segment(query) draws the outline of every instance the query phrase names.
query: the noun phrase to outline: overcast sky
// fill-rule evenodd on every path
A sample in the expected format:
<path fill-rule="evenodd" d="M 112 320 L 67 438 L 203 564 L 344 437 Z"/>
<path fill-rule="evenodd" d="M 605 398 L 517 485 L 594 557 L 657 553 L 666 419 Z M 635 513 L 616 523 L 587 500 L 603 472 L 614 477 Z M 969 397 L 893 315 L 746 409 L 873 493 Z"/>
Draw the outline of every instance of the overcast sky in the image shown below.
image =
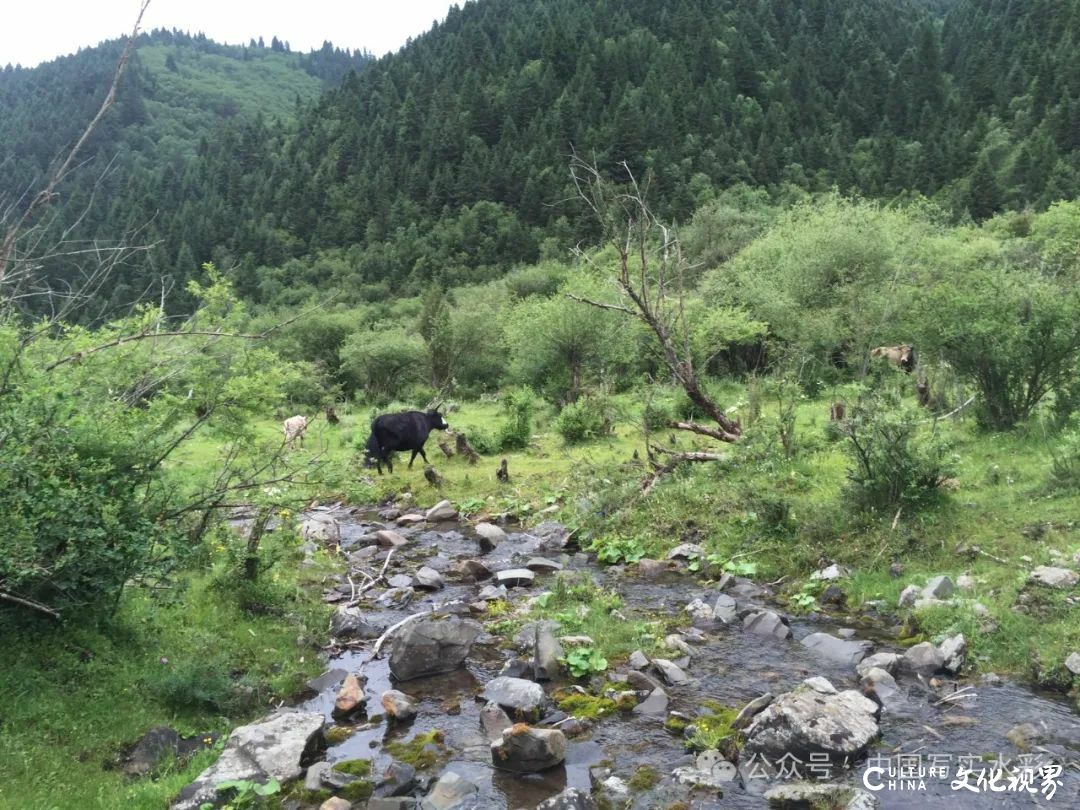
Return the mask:
<path fill-rule="evenodd" d="M 288 42 L 293 50 L 304 51 L 320 47 L 326 39 L 343 48 L 368 50 L 378 56 L 401 47 L 407 39 L 429 30 L 435 20 L 443 20 L 453 1 L 438 0 L 151 0 L 142 29 L 173 28 L 204 33 L 213 40 L 236 44 L 262 36 L 268 46 L 272 36 Z M 138 0 L 27 0 L 8 4 L 0 30 L 0 66 L 12 63 L 29 67 L 130 32 L 140 4 Z"/>

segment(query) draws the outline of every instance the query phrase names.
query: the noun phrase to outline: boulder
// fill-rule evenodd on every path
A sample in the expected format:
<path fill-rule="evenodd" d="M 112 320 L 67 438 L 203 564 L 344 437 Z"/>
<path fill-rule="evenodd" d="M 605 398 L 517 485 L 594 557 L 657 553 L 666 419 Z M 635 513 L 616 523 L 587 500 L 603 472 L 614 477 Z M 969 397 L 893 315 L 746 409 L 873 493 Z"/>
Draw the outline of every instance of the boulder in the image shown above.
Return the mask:
<path fill-rule="evenodd" d="M 513 722 L 502 708 L 497 703 L 489 702 L 480 710 L 480 723 L 490 743 L 501 739 L 502 732 L 513 725 Z"/>
<path fill-rule="evenodd" d="M 693 651 L 687 642 L 681 635 L 673 633 L 666 636 L 664 640 L 665 646 L 682 654 L 687 657 L 692 657 Z"/>
<path fill-rule="evenodd" d="M 1039 566 L 1032 571 L 1030 577 L 1031 582 L 1047 587 L 1058 589 L 1064 589 L 1071 588 L 1078 583 L 1078 574 L 1070 569 L 1048 566 Z"/>
<path fill-rule="evenodd" d="M 678 666 L 670 660 L 658 658 L 653 658 L 652 663 L 653 667 L 658 671 L 666 682 L 670 685 L 676 685 L 686 683 L 690 681 L 690 677 Z"/>
<path fill-rule="evenodd" d="M 639 650 L 636 650 L 630 654 L 628 662 L 629 666 L 633 669 L 638 670 L 646 668 L 649 664 L 649 659 L 644 653 Z"/>
<path fill-rule="evenodd" d="M 771 611 L 761 611 L 751 613 L 744 617 L 743 622 L 744 629 L 755 634 L 770 636 L 779 639 L 786 639 L 791 637 L 792 631 L 782 617 Z"/>
<path fill-rule="evenodd" d="M 943 659 L 943 668 L 954 675 L 959 672 L 963 665 L 967 649 L 967 643 L 963 634 L 958 634 L 943 641 L 938 647 Z"/>
<path fill-rule="evenodd" d="M 424 522 L 425 518 L 423 514 L 410 513 L 400 515 L 394 522 L 399 526 L 406 527 L 415 526 Z"/>
<path fill-rule="evenodd" d="M 421 810 L 452 810 L 456 808 L 466 806 L 466 802 L 479 791 L 477 786 L 453 772 L 445 772 L 439 778 L 435 785 L 421 803 Z M 469 803 L 470 808 L 473 803 Z"/>
<path fill-rule="evenodd" d="M 173 810 L 197 810 L 205 803 L 215 803 L 217 799 L 217 785 L 225 781 L 245 780 L 263 784 L 273 779 L 283 784 L 299 777 L 308 763 L 325 745 L 323 734 L 324 717 L 321 713 L 280 711 L 258 722 L 236 728 L 230 735 L 225 747 L 217 761 L 198 776 L 195 781 L 182 790 L 178 799 L 172 806 Z"/>
<path fill-rule="evenodd" d="M 474 530 L 477 535 L 487 541 L 493 546 L 497 545 L 505 541 L 507 538 L 506 532 L 501 528 L 493 524 L 485 522 L 480 522 L 475 525 Z"/>
<path fill-rule="evenodd" d="M 879 652 L 868 656 L 859 661 L 856 665 L 856 671 L 858 675 L 862 676 L 869 670 L 873 668 L 879 668 L 884 670 L 893 675 L 899 666 L 902 656 L 896 653 L 886 652 Z"/>
<path fill-rule="evenodd" d="M 331 636 L 337 639 L 357 639 L 364 640 L 378 638 L 383 630 L 367 621 L 359 609 L 354 607 L 338 607 L 331 621 L 331 626 L 330 630 Z"/>
<path fill-rule="evenodd" d="M 417 783 L 416 770 L 413 766 L 406 763 L 394 761 L 390 763 L 376 782 L 373 793 L 372 799 L 381 798 L 406 797 L 411 794 Z M 373 806 L 369 799 L 368 810 Z"/>
<path fill-rule="evenodd" d="M 537 805 L 537 810 L 596 810 L 596 804 L 589 793 L 576 788 L 568 788 L 560 793 L 545 800 Z"/>
<path fill-rule="evenodd" d="M 738 609 L 736 601 L 732 596 L 725 594 L 719 594 L 712 609 L 714 618 L 726 624 L 730 624 L 736 621 Z"/>
<path fill-rule="evenodd" d="M 426 521 L 435 523 L 454 520 L 458 517 L 458 513 L 449 500 L 443 500 L 438 503 L 426 511 L 424 516 Z"/>
<path fill-rule="evenodd" d="M 638 691 L 649 692 L 661 688 L 661 684 L 659 680 L 639 670 L 632 670 L 627 673 L 626 679 L 628 684 Z"/>
<path fill-rule="evenodd" d="M 408 695 L 397 690 L 388 690 L 381 695 L 381 704 L 387 716 L 401 722 L 406 722 L 414 718 L 418 711 L 416 700 Z"/>
<path fill-rule="evenodd" d="M 353 808 L 353 804 L 349 800 L 336 796 L 332 796 L 326 800 L 319 806 L 319 810 L 350 810 Z"/>
<path fill-rule="evenodd" d="M 823 657 L 841 664 L 855 666 L 872 650 L 872 643 L 865 641 L 857 641 L 840 639 L 826 633 L 819 632 L 811 634 L 803 638 L 800 643 Z"/>
<path fill-rule="evenodd" d="M 389 529 L 385 529 L 375 532 L 374 536 L 378 545 L 384 547 L 395 548 L 407 545 L 408 541 L 406 537 L 399 532 Z"/>
<path fill-rule="evenodd" d="M 506 709 L 527 715 L 534 715 L 539 711 L 545 700 L 545 693 L 539 684 L 521 678 L 505 677 L 501 676 L 493 679 L 485 686 L 483 697 L 488 701 L 493 702 Z"/>
<path fill-rule="evenodd" d="M 901 665 L 904 670 L 923 675 L 931 675 L 941 669 L 944 663 L 944 657 L 939 649 L 930 642 L 922 642 L 911 647 L 904 654 L 901 661 Z"/>
<path fill-rule="evenodd" d="M 863 753 L 880 732 L 876 718 L 878 708 L 876 703 L 854 690 L 837 691 L 824 678 L 813 678 L 806 681 L 794 690 L 781 695 L 755 717 L 746 730 L 745 752 L 757 752 L 769 759 L 788 753 L 808 762 L 811 755 L 826 756 L 831 762 L 849 762 Z"/>
<path fill-rule="evenodd" d="M 706 624 L 711 622 L 715 619 L 713 608 L 700 599 L 694 599 L 683 609 L 689 614 L 692 621 Z"/>
<path fill-rule="evenodd" d="M 332 717 L 337 720 L 348 718 L 364 710 L 365 702 L 361 681 L 355 674 L 350 673 L 346 677 L 339 690 L 332 712 Z"/>
<path fill-rule="evenodd" d="M 443 588 L 445 584 L 442 576 L 436 571 L 428 566 L 422 566 L 416 573 L 413 578 L 415 587 L 430 590 L 437 590 Z"/>
<path fill-rule="evenodd" d="M 1064 665 L 1069 672 L 1074 675 L 1080 675 L 1080 652 L 1073 652 L 1064 660 Z"/>
<path fill-rule="evenodd" d="M 215 732 L 184 737 L 168 726 L 160 726 L 151 729 L 142 736 L 126 754 L 122 768 L 125 775 L 131 777 L 144 777 L 166 760 L 176 760 L 183 761 L 195 753 L 213 745 L 219 737 Z"/>
<path fill-rule="evenodd" d="M 901 591 L 898 602 L 898 607 L 913 607 L 923 591 L 917 585 L 908 585 Z"/>
<path fill-rule="evenodd" d="M 704 553 L 703 549 L 700 545 L 692 543 L 682 543 L 671 549 L 665 557 L 669 560 L 677 560 L 681 559 L 686 560 L 702 557 Z"/>
<path fill-rule="evenodd" d="M 414 582 L 413 577 L 406 574 L 396 574 L 387 578 L 387 583 L 391 589 L 401 589 L 412 588 Z"/>
<path fill-rule="evenodd" d="M 561 550 L 567 545 L 571 532 L 567 527 L 556 521 L 544 521 L 531 529 L 529 534 L 540 541 L 541 547 L 547 550 Z"/>
<path fill-rule="evenodd" d="M 301 536 L 302 540 L 326 544 L 340 544 L 341 536 L 341 527 L 336 519 L 328 515 L 314 515 L 306 518 L 301 524 Z"/>
<path fill-rule="evenodd" d="M 421 619 L 406 625 L 394 639 L 390 655 L 389 664 L 391 672 L 397 680 L 401 681 L 454 670 L 462 666 L 481 630 L 480 626 L 472 621 L 454 617 L 446 619 Z"/>
<path fill-rule="evenodd" d="M 549 573 L 559 571 L 563 569 L 563 565 L 556 561 L 541 557 L 532 557 L 526 562 L 525 567 L 537 573 Z"/>
<path fill-rule="evenodd" d="M 567 747 L 566 738 L 562 731 L 551 729 L 538 729 L 519 723 L 503 731 L 501 740 L 491 744 L 492 763 L 497 767 L 521 773 L 532 773 L 542 771 L 559 765 L 565 760 Z"/>
<path fill-rule="evenodd" d="M 538 625 L 536 631 L 535 653 L 533 666 L 534 670 L 534 676 L 538 681 L 550 680 L 556 677 L 560 668 L 559 660 L 563 655 L 563 650 L 552 629 L 548 626 Z"/>
<path fill-rule="evenodd" d="M 473 583 L 488 579 L 492 577 L 492 571 L 483 563 L 477 560 L 469 559 L 461 561 L 456 561 L 452 563 L 448 570 L 448 574 L 453 578 L 457 578 L 467 583 Z"/>
<path fill-rule="evenodd" d="M 811 580 L 822 581 L 833 581 L 847 576 L 851 573 L 849 570 L 836 564 L 832 564 L 813 573 L 810 578 Z"/>
<path fill-rule="evenodd" d="M 651 691 L 645 700 L 635 706 L 632 711 L 634 714 L 646 717 L 663 718 L 666 716 L 669 700 L 667 695 L 662 688 L 658 687 Z"/>
<path fill-rule="evenodd" d="M 946 599 L 954 593 L 955 587 L 951 578 L 947 576 L 938 576 L 930 579 L 922 590 L 922 596 L 927 599 Z"/>

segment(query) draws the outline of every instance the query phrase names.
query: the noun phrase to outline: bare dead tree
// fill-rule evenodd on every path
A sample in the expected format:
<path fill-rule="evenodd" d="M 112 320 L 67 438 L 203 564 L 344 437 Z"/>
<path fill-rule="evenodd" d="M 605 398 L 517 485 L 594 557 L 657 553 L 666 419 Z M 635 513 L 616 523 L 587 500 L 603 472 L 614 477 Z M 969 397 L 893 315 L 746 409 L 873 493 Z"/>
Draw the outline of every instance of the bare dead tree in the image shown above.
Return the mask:
<path fill-rule="evenodd" d="M 621 313 L 642 323 L 652 335 L 661 359 L 674 381 L 714 424 L 677 420 L 669 423 L 669 427 L 728 443 L 738 442 L 742 426 L 722 409 L 702 386 L 691 351 L 690 327 L 686 315 L 683 279 L 687 266 L 677 235 L 654 216 L 646 201 L 646 195 L 626 162 L 620 164 L 627 181 L 621 188 L 602 176 L 597 168 L 574 154 L 571 159 L 570 172 L 577 194 L 597 219 L 605 237 L 618 255 L 618 266 L 614 281 L 624 303 L 610 303 L 568 294 L 569 298 L 596 307 Z M 658 479 L 683 463 L 717 460 L 723 456 L 715 452 L 677 452 L 650 442 L 649 453 L 664 456 L 663 463 L 652 458 L 653 472 L 643 483 L 643 491 L 649 491 Z M 594 265 L 593 259 L 579 248 L 578 255 L 585 261 Z"/>

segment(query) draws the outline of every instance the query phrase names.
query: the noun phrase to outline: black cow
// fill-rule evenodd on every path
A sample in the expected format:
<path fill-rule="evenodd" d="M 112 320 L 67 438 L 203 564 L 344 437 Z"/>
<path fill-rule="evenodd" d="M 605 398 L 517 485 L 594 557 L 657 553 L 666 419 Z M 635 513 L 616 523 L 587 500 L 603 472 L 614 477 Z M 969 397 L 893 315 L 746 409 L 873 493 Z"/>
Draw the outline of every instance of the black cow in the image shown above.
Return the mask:
<path fill-rule="evenodd" d="M 367 464 L 374 463 L 382 475 L 382 464 L 386 462 L 389 472 L 393 472 L 391 453 L 401 450 L 412 450 L 408 466 L 410 470 L 418 453 L 427 465 L 429 463 L 423 448 L 431 430 L 446 430 L 449 426 L 437 409 L 425 412 L 417 411 L 381 415 L 373 421 L 365 452 Z"/>

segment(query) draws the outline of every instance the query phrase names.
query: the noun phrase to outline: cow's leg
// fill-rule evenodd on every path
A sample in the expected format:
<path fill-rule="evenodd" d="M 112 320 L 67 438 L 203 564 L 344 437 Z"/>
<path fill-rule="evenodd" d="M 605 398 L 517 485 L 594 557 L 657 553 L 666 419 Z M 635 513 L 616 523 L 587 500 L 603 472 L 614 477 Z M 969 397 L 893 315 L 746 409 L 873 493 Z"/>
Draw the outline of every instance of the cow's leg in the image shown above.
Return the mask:
<path fill-rule="evenodd" d="M 423 448 L 421 447 L 418 451 L 422 458 L 426 466 L 429 462 L 426 456 L 426 454 Z"/>
<path fill-rule="evenodd" d="M 418 453 L 417 449 L 412 450 L 410 460 L 408 464 L 408 469 L 412 469 L 413 463 Z"/>

